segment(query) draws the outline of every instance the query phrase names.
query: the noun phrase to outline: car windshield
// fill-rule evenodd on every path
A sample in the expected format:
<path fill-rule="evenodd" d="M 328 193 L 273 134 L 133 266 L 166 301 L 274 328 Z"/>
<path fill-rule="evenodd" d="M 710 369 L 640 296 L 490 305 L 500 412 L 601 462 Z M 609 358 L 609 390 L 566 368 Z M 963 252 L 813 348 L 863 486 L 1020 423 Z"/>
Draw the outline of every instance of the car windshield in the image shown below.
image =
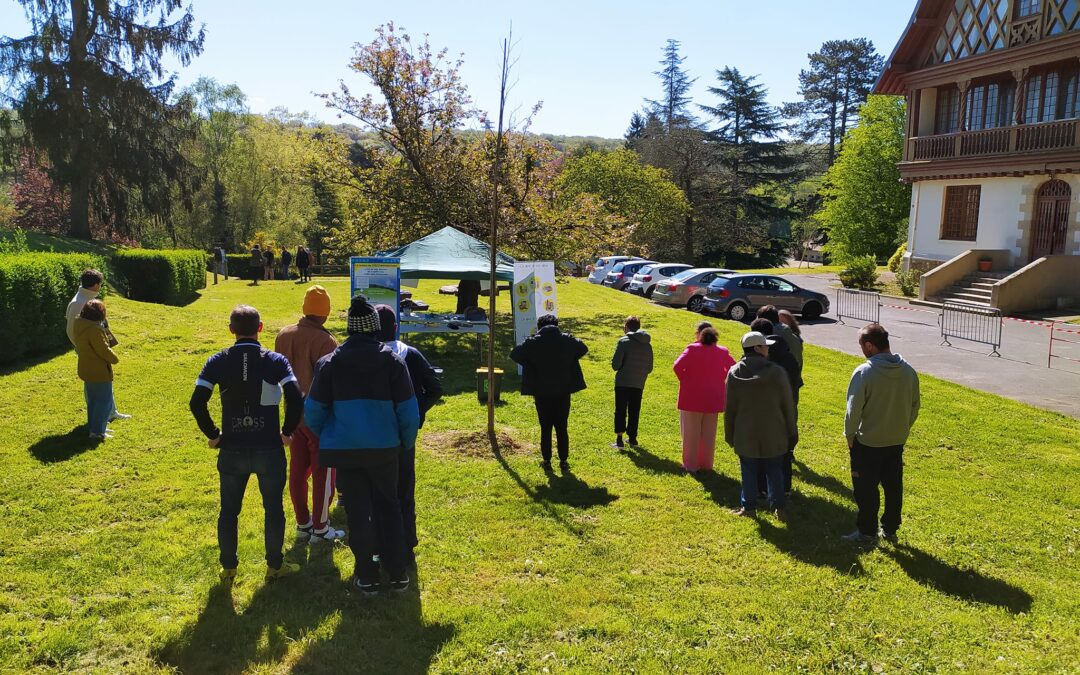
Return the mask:
<path fill-rule="evenodd" d="M 710 289 L 717 289 L 721 288 L 725 286 L 730 279 L 727 277 L 721 276 L 712 281 L 709 286 Z"/>
<path fill-rule="evenodd" d="M 612 269 L 613 272 L 620 272 L 624 269 L 625 265 L 626 264 L 621 262 L 616 264 L 615 264 L 613 268 Z"/>
<path fill-rule="evenodd" d="M 644 275 L 651 273 L 654 268 L 650 265 L 645 265 L 640 268 L 637 273 Z"/>
<path fill-rule="evenodd" d="M 697 272 L 693 270 L 687 270 L 671 278 L 675 281 L 684 281 L 696 276 Z"/>

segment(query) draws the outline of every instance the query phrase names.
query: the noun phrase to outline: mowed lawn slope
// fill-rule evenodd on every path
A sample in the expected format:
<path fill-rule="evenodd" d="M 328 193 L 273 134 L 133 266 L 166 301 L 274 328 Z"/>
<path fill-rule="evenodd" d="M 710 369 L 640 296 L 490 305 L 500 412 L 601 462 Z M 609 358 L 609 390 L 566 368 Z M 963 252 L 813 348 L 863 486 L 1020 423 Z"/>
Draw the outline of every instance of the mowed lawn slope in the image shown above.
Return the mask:
<path fill-rule="evenodd" d="M 262 310 L 269 346 L 277 329 L 297 319 L 304 285 L 232 281 L 208 288 L 186 308 L 108 299 L 110 321 L 120 341 L 116 386 L 118 407 L 136 417 L 112 425 L 117 437 L 95 448 L 83 442 L 85 415 L 73 352 L 0 374 L 0 571 L 0 672 L 42 669 L 154 672 L 532 672 L 882 671 L 1069 671 L 1080 661 L 1080 563 L 1077 556 L 1080 491 L 1080 422 L 923 376 L 923 411 L 907 449 L 904 521 L 899 545 L 861 551 L 837 540 L 854 526 L 846 452 L 842 436 L 844 391 L 856 358 L 808 345 L 791 523 L 737 518 L 737 458 L 720 442 L 716 474 L 695 478 L 681 471 L 675 381 L 670 366 L 701 317 L 577 281 L 558 286 L 562 322 L 592 348 L 584 364 L 589 389 L 573 398 L 571 476 L 546 477 L 537 464 L 534 410 L 518 393 L 511 363 L 498 418 L 501 429 L 523 446 L 495 456 L 459 440 L 456 431 L 482 430 L 486 414 L 475 396 L 473 336 L 427 337 L 415 341 L 447 374 L 448 397 L 429 414 L 418 451 L 419 592 L 364 601 L 346 590 L 353 563 L 346 548 L 295 548 L 288 554 L 305 565 L 300 577 L 264 584 L 259 495 L 251 484 L 241 522 L 240 576 L 232 588 L 217 584 L 215 452 L 207 449 L 186 407 L 203 360 L 228 342 L 227 312 L 240 301 Z M 640 450 L 611 450 L 612 378 L 609 361 L 624 316 L 637 312 L 653 337 L 657 366 L 646 390 Z M 323 279 L 335 301 L 330 328 L 341 334 L 347 281 Z M 734 349 L 745 326 L 717 319 L 723 343 Z M 440 309 L 452 303 L 426 281 L 417 294 Z M 508 352 L 511 329 L 506 319 L 499 350 Z"/>

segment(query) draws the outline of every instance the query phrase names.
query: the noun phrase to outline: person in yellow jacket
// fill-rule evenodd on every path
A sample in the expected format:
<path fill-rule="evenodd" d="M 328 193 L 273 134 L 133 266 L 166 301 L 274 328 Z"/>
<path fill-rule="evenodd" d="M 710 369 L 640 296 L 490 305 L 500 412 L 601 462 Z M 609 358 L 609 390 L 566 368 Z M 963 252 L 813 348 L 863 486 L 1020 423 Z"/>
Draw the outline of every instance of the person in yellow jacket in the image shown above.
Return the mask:
<path fill-rule="evenodd" d="M 100 300 L 94 299 L 87 302 L 75 320 L 72 332 L 78 359 L 78 376 L 84 383 L 84 390 L 87 407 L 89 435 L 91 439 L 100 441 L 111 437 L 107 425 L 114 407 L 113 398 L 113 365 L 118 363 L 118 357 L 109 346 L 108 338 L 102 324 L 106 317 L 105 304 Z"/>

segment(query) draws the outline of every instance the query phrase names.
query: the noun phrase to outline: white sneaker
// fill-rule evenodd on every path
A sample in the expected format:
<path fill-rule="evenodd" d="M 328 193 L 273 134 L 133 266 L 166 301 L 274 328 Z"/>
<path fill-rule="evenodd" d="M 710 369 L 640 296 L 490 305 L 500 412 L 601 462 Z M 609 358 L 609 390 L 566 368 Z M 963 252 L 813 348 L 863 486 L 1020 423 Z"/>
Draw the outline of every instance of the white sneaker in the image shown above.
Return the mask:
<path fill-rule="evenodd" d="M 327 530 L 323 532 L 311 531 L 309 541 L 313 543 L 324 542 L 335 542 L 345 538 L 345 532 L 342 530 L 338 530 L 329 525 Z"/>
<path fill-rule="evenodd" d="M 115 410 L 110 417 L 108 421 L 124 420 L 131 419 L 133 415 L 121 413 Z"/>

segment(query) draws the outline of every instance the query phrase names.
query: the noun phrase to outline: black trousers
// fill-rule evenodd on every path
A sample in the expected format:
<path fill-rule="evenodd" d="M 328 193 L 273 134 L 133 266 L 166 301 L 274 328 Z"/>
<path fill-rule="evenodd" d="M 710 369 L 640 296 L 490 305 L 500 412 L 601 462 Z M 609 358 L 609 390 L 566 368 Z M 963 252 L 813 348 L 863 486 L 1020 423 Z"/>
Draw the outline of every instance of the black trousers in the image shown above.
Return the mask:
<path fill-rule="evenodd" d="M 337 485 L 343 495 L 349 530 L 349 546 L 355 557 L 355 575 L 363 584 L 379 583 L 379 564 L 372 559 L 376 553 L 391 579 L 401 578 L 405 571 L 405 544 L 401 510 L 398 498 L 398 460 L 393 460 L 370 467 L 337 469 Z"/>
<path fill-rule="evenodd" d="M 865 535 L 875 536 L 878 532 L 877 520 L 880 503 L 879 485 L 884 493 L 884 509 L 881 519 L 881 528 L 887 533 L 894 533 L 899 529 L 901 522 L 903 470 L 902 445 L 883 447 L 866 447 L 856 440 L 850 452 L 854 497 L 858 508 L 857 525 L 860 532 Z"/>
<path fill-rule="evenodd" d="M 615 416 L 614 429 L 617 436 L 626 433 L 630 439 L 636 440 L 638 433 L 638 426 L 642 399 L 643 389 L 629 387 L 615 386 Z"/>
<path fill-rule="evenodd" d="M 550 397 L 537 396 L 534 400 L 539 422 L 541 433 L 540 443 L 543 460 L 550 462 L 552 457 L 552 448 L 551 433 L 554 428 L 557 440 L 558 455 L 561 462 L 568 459 L 569 448 L 568 421 L 571 405 L 571 398 L 570 394 L 560 396 Z"/>
<path fill-rule="evenodd" d="M 416 522 L 415 486 L 416 480 L 415 463 L 416 449 L 415 446 L 402 450 L 399 456 L 398 471 L 397 494 L 402 515 L 404 542 L 406 550 L 414 549 L 418 544 Z"/>
<path fill-rule="evenodd" d="M 266 561 L 269 567 L 276 569 L 281 566 L 283 559 L 283 545 L 285 530 L 285 516 L 283 506 L 283 494 L 287 478 L 284 448 L 270 449 L 220 450 L 218 456 L 218 467 L 220 487 L 220 508 L 217 526 L 217 532 L 221 565 L 225 568 L 236 568 L 238 564 L 237 552 L 238 540 L 238 520 L 247 483 L 252 474 L 256 474 L 264 510 L 264 540 Z"/>

